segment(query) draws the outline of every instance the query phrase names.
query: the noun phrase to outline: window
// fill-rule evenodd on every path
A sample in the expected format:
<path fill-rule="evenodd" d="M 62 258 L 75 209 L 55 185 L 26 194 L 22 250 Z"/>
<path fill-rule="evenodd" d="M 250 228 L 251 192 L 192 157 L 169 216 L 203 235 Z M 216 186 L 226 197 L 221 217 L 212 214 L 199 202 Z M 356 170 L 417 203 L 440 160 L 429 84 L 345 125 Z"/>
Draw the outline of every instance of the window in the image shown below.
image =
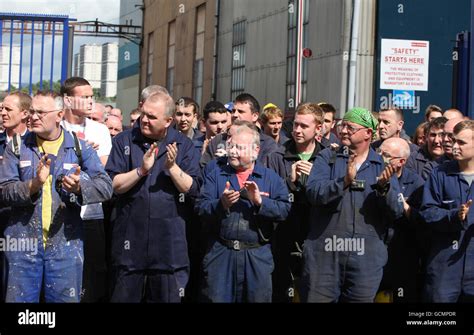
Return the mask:
<path fill-rule="evenodd" d="M 152 84 L 153 63 L 154 43 L 154 32 L 152 32 L 148 34 L 148 45 L 147 64 L 146 83 L 146 87 Z"/>
<path fill-rule="evenodd" d="M 289 0 L 289 6 L 292 10 L 288 14 L 288 41 L 287 60 L 286 109 L 288 110 L 292 110 L 296 108 L 296 66 L 297 59 L 296 55 L 297 47 L 297 26 L 298 2 L 295 0 Z M 302 59 L 301 94 L 301 100 L 302 102 L 306 101 L 306 94 L 308 71 L 308 60 L 305 58 Z M 304 0 L 304 5 L 303 38 L 303 48 L 308 47 L 308 34 L 309 12 L 309 0 Z"/>
<path fill-rule="evenodd" d="M 245 50 L 246 44 L 246 20 L 233 24 L 233 31 L 232 54 L 232 70 L 231 93 L 231 99 L 233 100 L 240 94 L 244 92 L 245 82 Z"/>
<path fill-rule="evenodd" d="M 205 5 L 201 5 L 201 6 L 197 8 L 196 17 L 196 24 L 195 47 L 195 52 L 193 80 L 193 97 L 196 102 L 200 105 L 202 105 L 203 83 L 204 48 L 205 34 Z"/>
<path fill-rule="evenodd" d="M 175 44 L 176 40 L 175 37 L 176 21 L 169 22 L 168 33 L 168 44 L 167 67 L 167 71 L 166 86 L 170 96 L 173 96 L 174 84 L 174 73 L 175 51 Z"/>

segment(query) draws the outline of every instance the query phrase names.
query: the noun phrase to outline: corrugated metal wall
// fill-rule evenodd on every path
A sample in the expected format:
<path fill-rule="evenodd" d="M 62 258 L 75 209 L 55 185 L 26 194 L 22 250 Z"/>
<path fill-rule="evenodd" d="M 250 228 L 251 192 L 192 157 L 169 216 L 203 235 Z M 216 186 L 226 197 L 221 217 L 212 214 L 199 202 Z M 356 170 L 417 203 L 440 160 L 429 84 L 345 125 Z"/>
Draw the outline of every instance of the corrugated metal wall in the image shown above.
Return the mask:
<path fill-rule="evenodd" d="M 284 107 L 286 76 L 286 60 L 288 0 L 261 0 L 257 1 L 247 0 L 221 0 L 219 36 L 219 49 L 218 78 L 217 99 L 226 102 L 230 100 L 231 88 L 232 54 L 232 34 L 233 24 L 242 20 L 247 19 L 246 36 L 246 67 L 245 90 L 255 96 L 262 105 L 266 102 L 271 101 Z"/>
<path fill-rule="evenodd" d="M 374 80 L 374 68 L 376 21 L 376 0 L 361 0 L 361 12 L 359 36 L 357 63 L 356 88 L 356 94 L 355 105 L 371 109 L 373 108 Z"/>
<path fill-rule="evenodd" d="M 270 101 L 280 106 L 285 106 L 286 92 L 286 68 L 288 29 L 288 0 L 221 0 L 221 9 L 219 38 L 218 99 L 226 102 L 231 98 L 232 24 L 247 18 L 246 51 L 246 73 L 245 90 L 254 95 L 262 104 Z M 308 47 L 312 49 L 313 55 L 308 61 L 308 73 L 307 100 L 316 102 L 325 101 L 333 104 L 342 116 L 346 109 L 347 73 L 351 23 L 352 0 L 310 0 L 309 9 Z M 357 76 L 356 83 L 356 104 L 371 108 L 373 100 L 373 81 L 376 0 L 362 0 Z"/>
<path fill-rule="evenodd" d="M 336 0 L 317 0 L 310 2 L 309 8 L 310 12 L 309 31 L 309 46 L 313 51 L 313 57 L 309 60 L 308 71 L 308 85 L 307 100 L 318 102 L 324 101 L 333 104 L 339 112 L 346 105 L 346 87 L 349 44 L 344 18 L 346 7 L 352 1 Z"/>

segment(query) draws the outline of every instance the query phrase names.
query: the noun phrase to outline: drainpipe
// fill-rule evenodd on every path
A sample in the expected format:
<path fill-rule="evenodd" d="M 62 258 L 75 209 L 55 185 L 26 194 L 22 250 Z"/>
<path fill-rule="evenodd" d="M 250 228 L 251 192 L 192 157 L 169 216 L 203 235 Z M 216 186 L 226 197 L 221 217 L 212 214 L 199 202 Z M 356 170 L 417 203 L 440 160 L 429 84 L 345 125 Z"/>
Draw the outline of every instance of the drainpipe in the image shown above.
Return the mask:
<path fill-rule="evenodd" d="M 356 80 L 357 60 L 358 46 L 359 32 L 360 10 L 360 0 L 353 0 L 353 12 L 352 25 L 351 48 L 349 68 L 349 72 L 348 103 L 348 109 L 354 108 L 355 103 L 355 90 L 356 86 L 355 82 Z"/>
<path fill-rule="evenodd" d="M 213 77 L 212 88 L 211 99 L 215 101 L 216 99 L 217 101 L 217 87 L 218 59 L 218 35 L 219 31 L 220 9 L 220 0 L 214 0 L 216 1 L 215 12 L 215 16 L 214 39 L 214 44 L 213 67 Z"/>
<path fill-rule="evenodd" d="M 146 70 L 147 63 L 142 60 L 144 44 L 145 29 L 145 0 L 143 0 L 141 5 L 137 5 L 135 6 L 140 8 L 142 12 L 142 18 L 141 27 L 142 25 L 141 33 L 141 37 L 139 47 L 139 64 L 141 64 L 141 66 L 139 66 L 139 82 L 138 84 L 139 90 L 138 94 L 140 98 L 140 92 L 146 87 L 142 87 L 142 74 L 143 64 L 145 64 L 145 72 Z M 145 85 L 146 86 L 146 82 Z"/>
<path fill-rule="evenodd" d="M 348 81 L 349 64 L 350 46 L 351 32 L 352 10 L 352 0 L 344 0 L 343 17 L 344 17 L 343 26 L 343 40 L 342 44 L 343 48 L 342 52 L 342 67 L 341 80 L 340 99 L 339 110 L 337 114 L 337 118 L 342 118 L 347 110 L 347 103 Z"/>

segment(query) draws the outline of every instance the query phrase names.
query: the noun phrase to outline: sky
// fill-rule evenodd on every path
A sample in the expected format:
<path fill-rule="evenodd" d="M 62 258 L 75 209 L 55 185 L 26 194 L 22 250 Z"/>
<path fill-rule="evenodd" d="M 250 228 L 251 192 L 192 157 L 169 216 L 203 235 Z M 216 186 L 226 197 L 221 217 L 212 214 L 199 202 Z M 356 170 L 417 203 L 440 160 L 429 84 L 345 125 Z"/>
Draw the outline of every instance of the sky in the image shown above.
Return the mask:
<path fill-rule="evenodd" d="M 69 15 L 70 18 L 75 18 L 78 22 L 94 20 L 98 18 L 99 21 L 118 24 L 120 16 L 120 0 L 12 0 L 0 0 L 0 12 L 30 13 L 39 14 L 50 14 Z M 30 50 L 31 40 L 29 36 L 25 34 L 23 59 L 25 66 L 22 71 L 22 82 L 29 81 L 29 70 Z M 108 42 L 118 42 L 118 39 L 110 39 L 94 37 L 74 37 L 74 54 L 79 51 L 80 45 L 88 43 L 93 43 L 100 44 Z M 39 67 L 37 63 L 41 42 L 39 37 L 35 38 L 33 69 L 33 82 L 39 81 Z M 49 57 L 49 61 L 44 64 L 44 73 L 47 73 L 45 80 L 49 78 L 52 39 L 50 37 L 45 39 L 45 59 Z M 61 61 L 61 37 L 57 36 L 55 40 L 55 64 L 59 65 Z M 60 66 L 55 66 L 54 77 L 56 81 L 60 76 Z M 10 42 L 10 35 L 3 33 L 3 44 Z M 19 44 L 20 40 L 19 36 L 15 36 L 13 42 Z"/>

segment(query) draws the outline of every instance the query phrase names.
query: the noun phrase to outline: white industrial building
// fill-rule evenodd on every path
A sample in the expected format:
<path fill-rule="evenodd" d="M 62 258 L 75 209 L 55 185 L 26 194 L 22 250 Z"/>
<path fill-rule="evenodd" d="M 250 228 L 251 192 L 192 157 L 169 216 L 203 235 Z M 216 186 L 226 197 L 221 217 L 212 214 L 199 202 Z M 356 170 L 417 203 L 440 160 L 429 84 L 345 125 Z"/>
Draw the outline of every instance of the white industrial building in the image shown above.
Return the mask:
<path fill-rule="evenodd" d="M 9 75 L 10 53 L 10 46 L 4 45 L 0 45 L 0 91 L 4 91 L 8 90 Z M 18 88 L 19 84 L 20 60 L 20 46 L 13 46 L 12 50 L 12 54 L 11 79 L 11 85 Z"/>
<path fill-rule="evenodd" d="M 101 97 L 115 97 L 117 94 L 117 82 L 118 60 L 118 43 L 106 43 L 102 45 L 102 62 L 101 85 Z"/>

